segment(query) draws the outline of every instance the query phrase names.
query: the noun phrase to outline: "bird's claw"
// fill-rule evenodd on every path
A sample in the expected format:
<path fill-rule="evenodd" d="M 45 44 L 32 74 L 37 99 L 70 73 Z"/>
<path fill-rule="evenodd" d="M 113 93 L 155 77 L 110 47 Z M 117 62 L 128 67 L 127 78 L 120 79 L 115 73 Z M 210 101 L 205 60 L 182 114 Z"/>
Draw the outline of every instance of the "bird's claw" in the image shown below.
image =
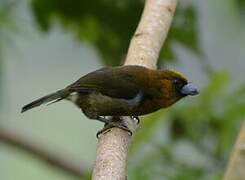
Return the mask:
<path fill-rule="evenodd" d="M 127 126 L 119 122 L 113 122 L 113 121 L 109 123 L 105 123 L 105 125 L 103 129 L 97 132 L 96 136 L 99 140 L 100 135 L 105 133 L 109 132 L 111 128 L 116 127 L 128 132 L 131 137 L 133 133 L 132 132 Z"/>

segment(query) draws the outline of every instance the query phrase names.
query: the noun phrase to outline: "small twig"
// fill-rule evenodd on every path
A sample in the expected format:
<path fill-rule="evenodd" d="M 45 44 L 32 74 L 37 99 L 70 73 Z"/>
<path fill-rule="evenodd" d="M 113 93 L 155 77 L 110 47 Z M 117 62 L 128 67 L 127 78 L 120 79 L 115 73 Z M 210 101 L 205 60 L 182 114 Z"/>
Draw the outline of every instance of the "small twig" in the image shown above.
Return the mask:
<path fill-rule="evenodd" d="M 245 121 L 244 121 L 242 126 L 238 137 L 229 161 L 228 165 L 224 178 L 224 180 L 244 180 L 245 178 Z"/>
<path fill-rule="evenodd" d="M 16 134 L 7 130 L 4 128 L 0 127 L 0 143 L 2 142 L 27 152 L 33 155 L 43 161 L 65 172 L 78 178 L 84 177 L 85 176 L 85 172 L 80 165 L 76 164 L 72 162 L 67 159 L 63 158 L 65 156 L 58 156 L 55 154 L 47 151 L 33 143 L 29 142 L 28 142 L 22 138 L 21 138 Z"/>
<path fill-rule="evenodd" d="M 160 50 L 169 30 L 174 13 L 176 8 L 177 0 L 146 0 L 144 11 L 139 24 L 135 33 L 131 40 L 128 52 L 125 63 L 125 65 L 139 65 L 144 66 L 150 68 L 156 68 L 156 65 Z M 92 179 L 95 180 L 123 180 L 127 179 L 127 163 L 128 151 L 132 138 L 127 132 L 117 128 L 112 128 L 109 132 L 102 134 L 99 140 L 97 147 L 96 160 L 93 172 Z M 124 117 L 124 121 L 132 132 L 136 131 L 137 123 L 128 117 Z"/>

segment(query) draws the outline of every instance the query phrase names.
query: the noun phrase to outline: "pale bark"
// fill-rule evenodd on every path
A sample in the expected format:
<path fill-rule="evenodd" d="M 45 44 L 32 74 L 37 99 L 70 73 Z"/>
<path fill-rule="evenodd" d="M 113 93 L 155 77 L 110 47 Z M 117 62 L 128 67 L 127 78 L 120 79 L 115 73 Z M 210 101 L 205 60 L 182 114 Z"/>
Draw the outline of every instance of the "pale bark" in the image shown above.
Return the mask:
<path fill-rule="evenodd" d="M 130 43 L 127 56 L 126 55 L 125 65 L 139 65 L 155 69 L 156 65 L 161 48 L 166 37 L 171 24 L 174 13 L 176 8 L 177 0 L 146 0 L 144 10 L 140 21 L 136 31 Z M 93 180 L 123 180 L 127 179 L 127 160 L 129 147 L 131 142 L 132 138 L 127 132 L 118 128 L 112 128 L 110 131 L 105 133 L 100 136 L 99 141 L 97 147 L 96 159 L 92 177 Z M 136 131 L 137 126 L 136 122 L 128 117 L 124 117 L 124 121 L 132 132 Z"/>
<path fill-rule="evenodd" d="M 224 180 L 244 180 L 245 178 L 245 123 L 244 121 L 242 126 L 238 137 L 228 164 L 227 170 L 225 174 Z"/>

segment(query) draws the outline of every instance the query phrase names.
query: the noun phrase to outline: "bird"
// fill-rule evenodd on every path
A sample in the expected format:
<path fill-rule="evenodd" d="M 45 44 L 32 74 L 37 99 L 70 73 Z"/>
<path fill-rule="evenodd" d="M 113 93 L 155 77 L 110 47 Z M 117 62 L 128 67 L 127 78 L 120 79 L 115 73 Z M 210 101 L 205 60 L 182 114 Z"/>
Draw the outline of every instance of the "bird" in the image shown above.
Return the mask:
<path fill-rule="evenodd" d="M 186 96 L 193 96 L 199 93 L 198 89 L 191 83 L 180 73 L 174 70 L 162 69 L 156 70 L 137 65 L 126 65 L 122 66 L 106 67 L 96 70 L 85 75 L 70 85 L 62 89 L 38 99 L 26 105 L 22 108 L 21 113 L 43 104 L 51 104 L 64 99 L 73 103 L 90 119 L 94 119 L 113 126 L 117 126 L 113 122 L 112 117 L 116 117 L 129 116 L 134 117 L 139 120 L 138 117 L 147 114 L 151 113 L 163 108 L 167 108 Z M 128 128 L 124 125 L 118 127 L 128 131 Z"/>

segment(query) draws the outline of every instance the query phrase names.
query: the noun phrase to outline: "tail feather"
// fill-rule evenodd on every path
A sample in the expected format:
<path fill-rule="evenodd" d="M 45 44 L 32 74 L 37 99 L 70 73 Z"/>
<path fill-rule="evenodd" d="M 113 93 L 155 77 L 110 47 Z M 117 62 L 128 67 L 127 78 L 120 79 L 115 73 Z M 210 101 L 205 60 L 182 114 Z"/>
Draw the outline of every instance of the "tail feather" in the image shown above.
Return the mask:
<path fill-rule="evenodd" d="M 32 102 L 26 105 L 22 108 L 21 113 L 22 113 L 35 107 L 39 106 L 43 104 L 49 103 L 50 104 L 57 102 L 65 98 L 69 95 L 69 91 L 68 91 L 65 89 L 61 90 L 60 90 L 54 93 L 47 95 Z"/>

